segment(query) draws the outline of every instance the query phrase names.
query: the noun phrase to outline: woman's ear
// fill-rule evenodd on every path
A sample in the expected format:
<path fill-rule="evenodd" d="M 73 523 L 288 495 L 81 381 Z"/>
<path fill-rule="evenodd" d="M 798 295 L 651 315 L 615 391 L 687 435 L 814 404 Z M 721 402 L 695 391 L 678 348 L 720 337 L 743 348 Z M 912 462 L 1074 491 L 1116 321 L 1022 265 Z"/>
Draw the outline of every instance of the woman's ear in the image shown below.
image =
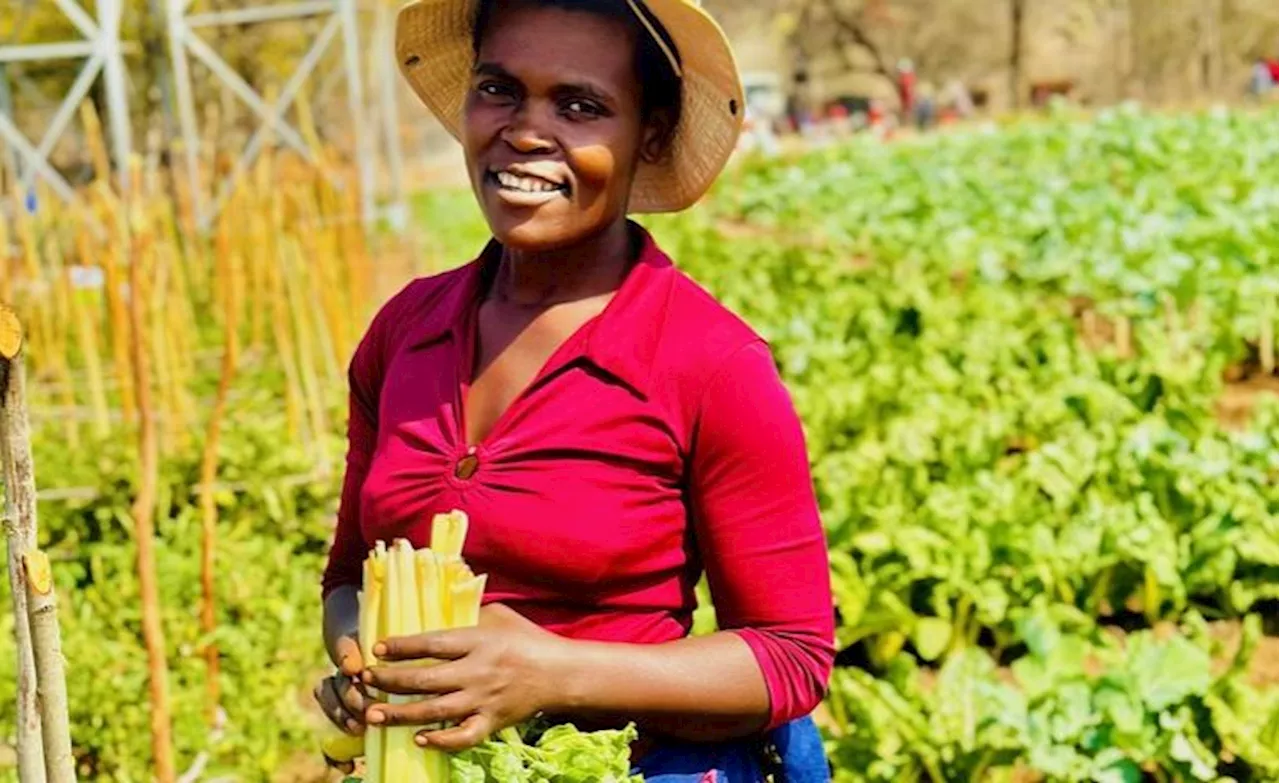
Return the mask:
<path fill-rule="evenodd" d="M 664 162 L 670 153 L 675 134 L 675 123 L 671 111 L 659 110 L 652 113 L 645 124 L 641 143 L 640 156 L 642 161 L 652 165 Z"/>

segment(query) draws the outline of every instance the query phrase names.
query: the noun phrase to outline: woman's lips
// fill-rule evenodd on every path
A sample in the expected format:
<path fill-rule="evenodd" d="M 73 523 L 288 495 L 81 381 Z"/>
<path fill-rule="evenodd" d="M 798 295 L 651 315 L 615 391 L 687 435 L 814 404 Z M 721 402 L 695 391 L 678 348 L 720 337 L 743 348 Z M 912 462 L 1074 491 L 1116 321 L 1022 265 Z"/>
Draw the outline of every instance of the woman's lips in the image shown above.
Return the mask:
<path fill-rule="evenodd" d="M 500 200 L 516 206 L 538 206 L 568 195 L 569 187 L 550 172 L 545 174 L 535 171 L 532 166 L 511 166 L 500 169 L 491 169 L 486 172 L 486 182 L 494 188 Z"/>

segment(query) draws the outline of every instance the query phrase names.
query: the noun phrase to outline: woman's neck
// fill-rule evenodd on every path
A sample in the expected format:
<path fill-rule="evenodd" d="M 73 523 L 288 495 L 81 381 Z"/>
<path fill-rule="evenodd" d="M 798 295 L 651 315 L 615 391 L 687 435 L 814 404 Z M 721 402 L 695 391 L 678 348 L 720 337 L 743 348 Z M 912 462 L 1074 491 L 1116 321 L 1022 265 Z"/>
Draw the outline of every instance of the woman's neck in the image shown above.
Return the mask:
<path fill-rule="evenodd" d="M 631 233 L 627 221 L 623 220 L 603 231 L 572 246 L 545 252 L 530 252 L 504 248 L 490 293 L 493 298 L 522 307 L 541 307 L 603 295 L 616 290 L 624 280 L 632 259 Z"/>

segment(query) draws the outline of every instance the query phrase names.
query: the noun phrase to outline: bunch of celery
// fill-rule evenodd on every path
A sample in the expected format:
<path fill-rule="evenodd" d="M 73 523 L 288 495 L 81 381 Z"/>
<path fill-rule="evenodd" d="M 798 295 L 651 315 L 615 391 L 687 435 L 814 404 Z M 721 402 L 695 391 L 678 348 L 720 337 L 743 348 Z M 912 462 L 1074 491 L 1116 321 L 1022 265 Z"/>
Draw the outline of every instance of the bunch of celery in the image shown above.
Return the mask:
<path fill-rule="evenodd" d="M 360 595 L 359 637 L 365 666 L 379 665 L 372 648 L 379 639 L 477 625 L 486 577 L 474 575 L 460 557 L 469 521 L 463 512 L 455 511 L 433 517 L 430 548 L 414 549 L 408 541 L 399 538 L 389 547 L 380 541 L 364 562 L 363 589 Z M 362 739 L 337 735 L 324 743 L 324 753 L 331 761 L 349 761 L 362 754 L 365 759 L 365 780 L 369 783 L 450 783 L 449 758 L 443 751 L 418 747 L 413 738 L 421 726 L 369 726 Z M 425 697 L 384 694 L 389 703 L 404 703 Z M 424 660 L 387 665 L 424 665 Z"/>

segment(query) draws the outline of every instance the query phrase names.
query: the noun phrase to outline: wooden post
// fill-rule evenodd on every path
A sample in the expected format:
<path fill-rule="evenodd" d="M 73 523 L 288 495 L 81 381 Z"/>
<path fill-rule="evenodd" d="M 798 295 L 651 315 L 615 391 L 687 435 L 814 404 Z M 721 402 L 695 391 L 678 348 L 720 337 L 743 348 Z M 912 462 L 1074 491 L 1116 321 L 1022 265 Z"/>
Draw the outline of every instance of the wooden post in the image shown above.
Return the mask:
<path fill-rule="evenodd" d="M 137 401 L 138 424 L 139 486 L 132 506 L 137 552 L 137 565 L 142 607 L 142 628 L 147 658 L 149 693 L 151 712 L 151 740 L 155 777 L 159 783 L 173 783 L 176 777 L 172 746 L 172 733 L 169 706 L 168 672 L 155 561 L 154 522 L 158 477 L 158 444 L 151 388 L 147 329 L 145 283 L 143 264 L 152 251 L 136 237 L 131 240 L 128 305 L 130 362 Z"/>
<path fill-rule="evenodd" d="M 28 614 L 35 657 L 47 783 L 74 783 L 76 779 L 75 766 L 70 734 L 67 694 L 53 577 L 49 559 L 43 551 L 36 550 L 23 554 L 23 563 L 28 589 Z"/>
<path fill-rule="evenodd" d="M 46 779 L 39 713 L 37 703 L 37 681 L 34 652 L 28 615 L 26 577 L 22 562 L 23 555 L 36 549 L 34 480 L 29 459 L 19 465 L 19 455 L 30 453 L 23 385 L 24 381 L 21 358 L 22 332 L 16 313 L 0 303 L 0 452 L 5 490 L 4 524 L 8 547 L 8 568 L 15 618 L 15 632 L 18 664 L 17 703 L 17 756 L 19 780 L 23 783 L 40 783 Z"/>

